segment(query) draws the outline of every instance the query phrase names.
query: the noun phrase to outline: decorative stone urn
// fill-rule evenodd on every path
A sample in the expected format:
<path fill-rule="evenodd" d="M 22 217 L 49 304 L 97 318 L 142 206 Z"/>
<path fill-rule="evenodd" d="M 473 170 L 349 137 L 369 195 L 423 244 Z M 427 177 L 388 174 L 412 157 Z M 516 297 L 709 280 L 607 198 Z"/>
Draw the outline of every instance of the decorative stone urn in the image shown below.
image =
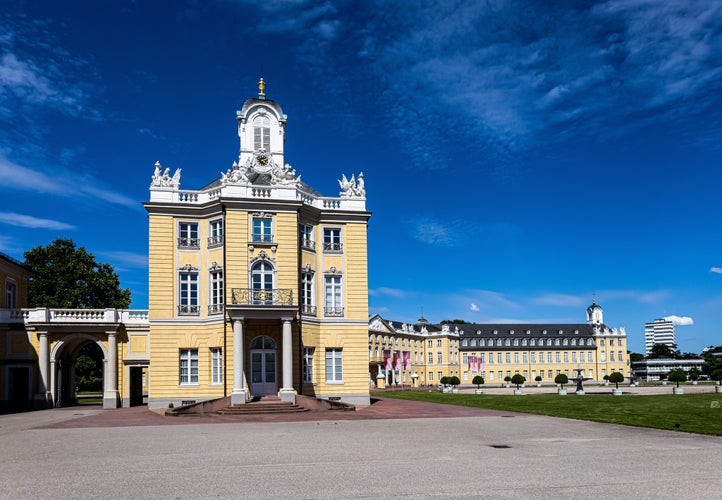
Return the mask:
<path fill-rule="evenodd" d="M 681 387 L 673 387 L 673 394 L 678 395 L 676 394 L 682 395 L 680 394 L 684 394 L 684 389 Z"/>
<path fill-rule="evenodd" d="M 475 391 L 474 391 L 476 395 L 483 394 L 483 389 L 475 389 Z"/>
<path fill-rule="evenodd" d="M 567 391 L 568 390 L 559 388 L 557 392 L 558 392 L 558 395 L 563 396 L 567 395 Z"/>
<path fill-rule="evenodd" d="M 622 390 L 617 388 L 614 388 L 612 391 L 612 395 L 615 396 L 621 396 L 622 394 Z"/>
<path fill-rule="evenodd" d="M 715 393 L 722 393 L 722 385 L 715 385 Z"/>
<path fill-rule="evenodd" d="M 515 396 L 522 395 L 522 390 L 520 389 L 514 389 L 513 393 L 514 393 Z"/>

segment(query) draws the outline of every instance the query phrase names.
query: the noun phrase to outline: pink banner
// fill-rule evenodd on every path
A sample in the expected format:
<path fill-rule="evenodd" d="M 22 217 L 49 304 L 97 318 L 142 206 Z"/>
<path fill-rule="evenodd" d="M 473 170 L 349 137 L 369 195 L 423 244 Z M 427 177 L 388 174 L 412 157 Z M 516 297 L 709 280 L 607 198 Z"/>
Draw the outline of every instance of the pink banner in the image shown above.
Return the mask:
<path fill-rule="evenodd" d="M 391 370 L 392 368 L 391 351 L 389 350 L 384 350 L 383 352 L 384 364 L 384 369 L 387 370 Z"/>
<path fill-rule="evenodd" d="M 396 350 L 393 354 L 393 369 L 396 370 L 401 370 L 402 368 L 401 356 L 401 352 Z"/>
<path fill-rule="evenodd" d="M 403 364 L 404 370 L 409 371 L 411 370 L 411 352 L 409 351 L 404 351 L 403 354 Z"/>

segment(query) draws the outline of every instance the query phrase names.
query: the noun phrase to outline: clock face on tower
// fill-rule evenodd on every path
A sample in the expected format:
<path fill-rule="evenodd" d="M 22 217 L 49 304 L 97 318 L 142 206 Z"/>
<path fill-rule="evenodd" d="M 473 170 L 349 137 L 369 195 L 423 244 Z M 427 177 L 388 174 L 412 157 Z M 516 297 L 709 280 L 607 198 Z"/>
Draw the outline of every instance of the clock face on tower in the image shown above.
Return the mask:
<path fill-rule="evenodd" d="M 264 151 L 266 150 L 261 150 L 255 154 L 252 163 L 252 168 L 258 172 L 262 173 L 266 173 L 271 169 L 272 165 L 271 159 L 269 154 Z"/>

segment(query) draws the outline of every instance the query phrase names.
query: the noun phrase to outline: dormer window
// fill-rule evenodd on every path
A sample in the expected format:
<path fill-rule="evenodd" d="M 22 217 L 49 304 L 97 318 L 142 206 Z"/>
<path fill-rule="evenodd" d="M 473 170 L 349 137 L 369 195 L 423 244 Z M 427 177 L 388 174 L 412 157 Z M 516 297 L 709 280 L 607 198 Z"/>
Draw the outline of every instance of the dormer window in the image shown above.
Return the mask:
<path fill-rule="evenodd" d="M 258 151 L 260 149 L 265 149 L 266 151 L 270 151 L 270 121 L 268 117 L 264 116 L 257 116 L 253 121 L 254 143 L 254 151 Z"/>

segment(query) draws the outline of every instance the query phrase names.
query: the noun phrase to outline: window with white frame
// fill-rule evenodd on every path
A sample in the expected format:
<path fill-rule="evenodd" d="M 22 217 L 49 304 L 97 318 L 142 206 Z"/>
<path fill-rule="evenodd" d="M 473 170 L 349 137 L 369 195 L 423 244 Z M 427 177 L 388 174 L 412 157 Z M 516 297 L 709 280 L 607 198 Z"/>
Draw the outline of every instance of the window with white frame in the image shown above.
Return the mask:
<path fill-rule="evenodd" d="M 314 273 L 307 271 L 303 271 L 301 274 L 301 287 L 300 291 L 301 309 L 302 314 L 313 315 L 317 313 L 314 304 L 313 281 Z"/>
<path fill-rule="evenodd" d="M 6 282 L 5 291 L 5 308 L 13 309 L 17 307 L 17 285 L 15 282 L 8 279 Z"/>
<path fill-rule="evenodd" d="M 505 355 L 505 360 L 507 364 L 511 363 L 511 354 L 510 352 L 506 352 Z"/>
<path fill-rule="evenodd" d="M 324 228 L 323 233 L 324 240 L 323 245 L 324 252 L 342 252 L 341 232 L 341 228 Z"/>
<path fill-rule="evenodd" d="M 552 357 L 553 355 L 551 351 L 548 351 L 547 354 L 547 361 L 548 363 L 552 363 Z"/>
<path fill-rule="evenodd" d="M 559 363 L 560 361 L 560 352 L 556 351 L 558 352 L 555 352 L 555 362 Z"/>
<path fill-rule="evenodd" d="M 620 350 L 618 352 L 618 361 L 623 361 L 623 352 L 624 351 Z"/>
<path fill-rule="evenodd" d="M 428 372 L 428 379 L 429 381 L 433 381 L 434 380 L 433 373 L 434 372 Z"/>
<path fill-rule="evenodd" d="M 179 364 L 179 381 L 181 385 L 198 384 L 198 349 L 180 349 Z"/>
<path fill-rule="evenodd" d="M 462 356 L 462 362 L 463 364 L 467 364 L 468 362 L 468 355 L 467 353 L 463 353 Z"/>
<path fill-rule="evenodd" d="M 314 379 L 314 356 L 315 348 L 311 347 L 305 347 L 303 351 L 303 383 L 313 383 Z M 378 349 L 377 354 L 378 356 Z"/>
<path fill-rule="evenodd" d="M 500 364 L 502 363 L 502 354 L 503 353 L 499 352 L 497 354 L 497 363 Z"/>
<path fill-rule="evenodd" d="M 528 363 L 528 354 L 525 350 L 522 354 L 522 362 L 524 363 Z"/>
<path fill-rule="evenodd" d="M 576 352 L 572 352 L 572 362 L 575 363 L 577 362 L 577 354 Z"/>
<path fill-rule="evenodd" d="M 568 363 L 569 361 L 569 354 L 566 350 L 563 354 L 563 359 L 565 363 Z"/>
<path fill-rule="evenodd" d="M 326 380 L 327 383 L 339 383 L 343 382 L 343 372 L 342 349 L 338 348 L 327 348 L 325 352 L 325 358 Z"/>
<path fill-rule="evenodd" d="M 344 309 L 342 299 L 342 280 L 341 276 L 335 275 L 329 275 L 324 277 L 324 316 L 329 317 L 342 317 L 344 314 Z"/>
<path fill-rule="evenodd" d="M 273 266 L 269 262 L 263 261 L 259 261 L 252 266 L 251 273 L 251 285 L 253 292 L 252 300 L 254 304 L 273 304 L 274 272 Z"/>
<path fill-rule="evenodd" d="M 198 249 L 200 246 L 198 232 L 198 222 L 180 222 L 178 230 L 178 248 L 187 249 Z"/>
<path fill-rule="evenodd" d="M 300 242 L 302 248 L 309 250 L 315 251 L 315 242 L 313 226 L 306 224 L 300 224 L 299 228 Z"/>
<path fill-rule="evenodd" d="M 208 247 L 210 248 L 222 245 L 224 240 L 223 237 L 223 219 L 218 219 L 209 222 L 209 226 Z"/>
<path fill-rule="evenodd" d="M 221 384 L 223 381 L 223 369 L 222 350 L 220 347 L 210 348 L 211 354 L 211 384 Z"/>
<path fill-rule="evenodd" d="M 429 364 L 433 364 L 433 354 L 432 352 L 428 352 L 428 362 Z"/>
<path fill-rule="evenodd" d="M 179 294 L 178 311 L 179 315 L 198 315 L 200 311 L 199 309 L 198 292 L 198 273 L 194 271 L 181 271 L 179 274 Z"/>
<path fill-rule="evenodd" d="M 429 348 L 433 347 L 433 340 L 428 340 L 427 345 Z"/>
<path fill-rule="evenodd" d="M 611 350 L 609 352 L 609 358 L 610 362 L 614 362 L 615 360 L 614 352 L 615 351 Z"/>
<path fill-rule="evenodd" d="M 437 362 L 438 364 L 442 364 L 443 360 L 443 353 L 441 352 L 437 352 Z"/>
<path fill-rule="evenodd" d="M 272 225 L 272 220 L 271 216 L 265 215 L 253 216 L 252 227 L 252 241 L 255 243 L 269 243 L 273 242 Z"/>
<path fill-rule="evenodd" d="M 254 137 L 253 142 L 255 151 L 261 149 L 265 149 L 266 151 L 270 151 L 270 119 L 266 116 L 257 116 L 253 121 L 253 129 Z"/>
<path fill-rule="evenodd" d="M 536 363 L 536 352 L 531 351 L 531 363 Z"/>
<path fill-rule="evenodd" d="M 588 363 L 592 363 L 593 361 L 593 355 L 591 351 L 587 353 Z"/>
<path fill-rule="evenodd" d="M 216 269 L 218 268 L 210 270 L 210 295 L 208 309 L 209 309 L 208 314 L 216 314 L 223 311 L 224 297 L 224 290 L 223 273 L 222 269 Z"/>

